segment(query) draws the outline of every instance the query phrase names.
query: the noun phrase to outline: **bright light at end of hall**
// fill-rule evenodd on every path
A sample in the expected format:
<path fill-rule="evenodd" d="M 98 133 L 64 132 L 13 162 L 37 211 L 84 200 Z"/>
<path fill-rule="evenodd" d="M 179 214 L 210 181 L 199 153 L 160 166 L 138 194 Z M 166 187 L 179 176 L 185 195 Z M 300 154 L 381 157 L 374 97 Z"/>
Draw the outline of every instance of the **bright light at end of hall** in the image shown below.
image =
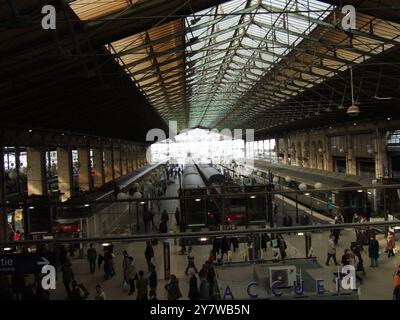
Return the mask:
<path fill-rule="evenodd" d="M 202 200 L 198 198 L 194 200 L 197 202 L 200 202 Z"/>
<path fill-rule="evenodd" d="M 255 199 L 256 197 L 257 196 L 253 195 L 249 197 L 252 199 Z"/>

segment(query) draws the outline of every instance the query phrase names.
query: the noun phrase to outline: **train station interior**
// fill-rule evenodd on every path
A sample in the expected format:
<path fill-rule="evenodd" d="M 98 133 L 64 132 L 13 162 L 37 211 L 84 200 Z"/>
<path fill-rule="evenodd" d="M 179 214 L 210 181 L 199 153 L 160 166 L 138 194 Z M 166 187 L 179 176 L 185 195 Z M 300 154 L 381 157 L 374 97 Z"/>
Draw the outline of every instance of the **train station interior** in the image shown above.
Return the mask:
<path fill-rule="evenodd" d="M 0 156 L 0 272 L 0 300 L 194 300 L 198 301 L 309 300 L 400 300 L 400 0 L 9 0 L 0 2 Z"/>

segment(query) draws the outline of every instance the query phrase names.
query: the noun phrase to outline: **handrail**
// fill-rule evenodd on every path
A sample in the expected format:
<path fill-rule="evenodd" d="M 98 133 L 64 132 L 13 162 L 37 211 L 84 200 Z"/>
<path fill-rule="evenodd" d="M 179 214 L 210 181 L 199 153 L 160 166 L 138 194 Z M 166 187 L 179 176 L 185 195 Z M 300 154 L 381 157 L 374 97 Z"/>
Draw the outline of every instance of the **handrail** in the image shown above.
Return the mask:
<path fill-rule="evenodd" d="M 316 230 L 327 230 L 353 228 L 362 228 L 382 226 L 389 226 L 400 225 L 400 220 L 395 221 L 372 222 L 364 223 L 351 223 L 302 226 L 282 227 L 235 230 L 213 231 L 168 233 L 164 234 L 147 234 L 124 236 L 116 236 L 96 237 L 86 238 L 64 239 L 29 240 L 15 241 L 8 241 L 0 242 L 0 247 L 12 247 L 26 245 L 32 245 L 49 244 L 93 242 L 95 243 L 104 242 L 127 242 L 148 241 L 156 239 L 161 240 L 173 238 L 193 238 L 208 237 L 229 236 L 248 235 L 253 236 L 257 234 L 263 234 L 267 233 L 274 234 L 281 233 L 279 234 L 299 232 L 310 232 Z"/>

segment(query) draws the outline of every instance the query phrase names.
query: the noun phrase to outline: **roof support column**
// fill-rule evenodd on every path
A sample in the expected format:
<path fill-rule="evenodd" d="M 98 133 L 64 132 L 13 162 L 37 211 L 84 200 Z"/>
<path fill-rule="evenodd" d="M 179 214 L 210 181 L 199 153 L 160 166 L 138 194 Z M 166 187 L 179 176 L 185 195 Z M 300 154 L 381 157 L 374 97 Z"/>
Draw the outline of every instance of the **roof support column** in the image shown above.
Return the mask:
<path fill-rule="evenodd" d="M 72 189 L 73 185 L 72 162 L 72 156 L 71 147 L 70 146 L 63 148 L 57 148 L 57 153 L 58 175 L 58 188 L 61 194 L 61 201 L 65 201 L 69 199 L 72 195 L 73 191 Z"/>
<path fill-rule="evenodd" d="M 46 195 L 47 193 L 46 163 L 44 147 L 35 148 L 31 147 L 27 147 L 27 165 L 28 169 L 27 172 L 27 176 L 28 196 L 33 195 Z"/>
<path fill-rule="evenodd" d="M 128 171 L 127 164 L 127 156 L 126 147 L 125 145 L 121 145 L 120 151 L 121 157 L 121 175 L 126 175 Z"/>
<path fill-rule="evenodd" d="M 353 142 L 352 136 L 348 133 L 346 133 L 346 143 L 347 147 L 346 158 L 346 168 L 347 174 L 351 174 L 355 175 L 357 174 L 357 170 L 356 159 L 354 155 Z"/>
<path fill-rule="evenodd" d="M 90 189 L 90 183 L 91 179 L 90 174 L 90 152 L 89 148 L 78 148 L 79 173 L 79 189 L 83 191 L 89 191 Z"/>
<path fill-rule="evenodd" d="M 103 161 L 103 152 L 102 148 L 93 148 L 93 160 L 94 180 L 94 187 L 97 188 L 102 186 L 105 182 L 104 168 Z"/>
<path fill-rule="evenodd" d="M 386 147 L 387 140 L 385 132 L 379 132 L 379 130 L 376 126 L 375 131 L 375 136 L 376 134 L 375 141 L 375 175 L 376 179 L 388 178 L 389 175 L 388 158 Z"/>
<path fill-rule="evenodd" d="M 283 139 L 284 143 L 284 153 L 283 162 L 284 164 L 288 164 L 289 160 L 288 162 L 289 152 L 289 148 L 288 139 L 286 135 Z"/>
<path fill-rule="evenodd" d="M 107 183 L 114 180 L 113 160 L 113 153 L 111 148 L 105 148 L 104 151 L 104 161 L 105 179 L 105 183 Z"/>
<path fill-rule="evenodd" d="M 119 144 L 119 147 L 117 147 L 113 146 L 112 150 L 113 156 L 113 161 L 114 175 L 114 179 L 115 179 L 121 176 L 121 147 Z"/>
<path fill-rule="evenodd" d="M 324 154 L 325 158 L 325 170 L 331 172 L 333 172 L 333 161 L 332 152 L 331 148 L 330 139 L 326 134 L 326 132 L 324 132 L 324 142 L 325 146 L 324 150 L 325 150 Z"/>
<path fill-rule="evenodd" d="M 279 137 L 276 137 L 275 140 L 275 148 L 276 158 L 278 163 L 280 162 L 279 159 L 280 148 Z"/>

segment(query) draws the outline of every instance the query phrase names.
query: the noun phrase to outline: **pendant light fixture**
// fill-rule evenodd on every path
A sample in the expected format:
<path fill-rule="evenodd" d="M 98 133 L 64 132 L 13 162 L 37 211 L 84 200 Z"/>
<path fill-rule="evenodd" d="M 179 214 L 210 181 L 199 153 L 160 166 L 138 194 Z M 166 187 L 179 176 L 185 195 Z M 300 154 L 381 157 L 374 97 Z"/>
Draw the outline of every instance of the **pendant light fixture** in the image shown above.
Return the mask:
<path fill-rule="evenodd" d="M 350 70 L 351 86 L 351 92 L 352 104 L 351 106 L 347 108 L 347 114 L 350 116 L 354 117 L 359 115 L 360 111 L 359 107 L 355 105 L 354 96 L 354 92 L 353 77 L 352 66 L 350 66 Z"/>

